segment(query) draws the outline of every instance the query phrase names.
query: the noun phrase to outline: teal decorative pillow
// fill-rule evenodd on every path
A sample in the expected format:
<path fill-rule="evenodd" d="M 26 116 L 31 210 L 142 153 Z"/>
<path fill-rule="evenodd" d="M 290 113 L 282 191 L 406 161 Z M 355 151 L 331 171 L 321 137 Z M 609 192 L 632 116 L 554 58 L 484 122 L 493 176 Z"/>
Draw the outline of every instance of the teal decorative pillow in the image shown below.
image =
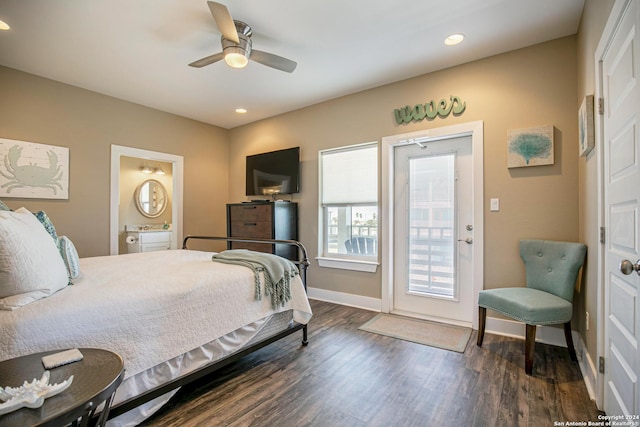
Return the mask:
<path fill-rule="evenodd" d="M 80 272 L 79 257 L 76 249 L 74 245 L 70 239 L 66 236 L 60 236 L 58 239 L 58 247 L 61 255 L 65 263 L 68 273 L 70 279 L 74 279 L 78 277 Z"/>
<path fill-rule="evenodd" d="M 58 243 L 58 236 L 55 227 L 50 219 L 44 211 L 40 211 L 34 214 L 36 217 L 44 227 L 47 232 L 51 235 L 54 240 L 54 242 Z"/>
<path fill-rule="evenodd" d="M 11 210 L 5 203 L 0 200 L 0 210 L 11 211 Z"/>

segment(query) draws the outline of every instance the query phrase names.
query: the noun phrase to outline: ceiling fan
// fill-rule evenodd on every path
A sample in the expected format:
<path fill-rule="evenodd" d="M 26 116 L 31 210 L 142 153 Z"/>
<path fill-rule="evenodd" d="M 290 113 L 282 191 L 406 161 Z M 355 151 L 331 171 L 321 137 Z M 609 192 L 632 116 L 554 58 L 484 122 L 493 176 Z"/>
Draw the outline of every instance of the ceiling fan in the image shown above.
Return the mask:
<path fill-rule="evenodd" d="M 286 58 L 270 53 L 254 49 L 252 49 L 252 39 L 251 41 L 252 30 L 249 25 L 241 21 L 233 20 L 226 6 L 217 2 L 207 1 L 208 5 L 218 28 L 222 34 L 221 41 L 223 51 L 200 59 L 189 64 L 190 66 L 199 68 L 214 63 L 223 59 L 230 66 L 236 68 L 242 68 L 246 66 L 249 59 L 267 66 L 290 73 L 295 70 L 297 63 Z"/>

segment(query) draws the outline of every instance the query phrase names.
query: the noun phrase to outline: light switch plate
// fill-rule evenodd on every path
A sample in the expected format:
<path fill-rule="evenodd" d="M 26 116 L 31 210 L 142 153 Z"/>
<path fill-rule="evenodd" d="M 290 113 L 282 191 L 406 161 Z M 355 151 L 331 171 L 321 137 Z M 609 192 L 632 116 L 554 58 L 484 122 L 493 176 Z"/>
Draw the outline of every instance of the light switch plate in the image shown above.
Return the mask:
<path fill-rule="evenodd" d="M 490 211 L 499 211 L 499 199 L 497 198 L 494 198 L 490 199 Z"/>

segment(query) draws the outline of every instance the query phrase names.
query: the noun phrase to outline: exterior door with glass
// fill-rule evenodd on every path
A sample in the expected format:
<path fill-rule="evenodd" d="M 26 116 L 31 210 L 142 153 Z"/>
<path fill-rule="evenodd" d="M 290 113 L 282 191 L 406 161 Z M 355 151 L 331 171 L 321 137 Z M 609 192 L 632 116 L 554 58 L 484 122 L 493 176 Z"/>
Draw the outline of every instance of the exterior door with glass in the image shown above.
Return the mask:
<path fill-rule="evenodd" d="M 427 318 L 445 319 L 457 323 L 472 325 L 474 311 L 473 260 L 474 228 L 473 207 L 472 136 L 459 136 L 444 139 L 399 145 L 394 148 L 394 249 L 393 312 Z"/>

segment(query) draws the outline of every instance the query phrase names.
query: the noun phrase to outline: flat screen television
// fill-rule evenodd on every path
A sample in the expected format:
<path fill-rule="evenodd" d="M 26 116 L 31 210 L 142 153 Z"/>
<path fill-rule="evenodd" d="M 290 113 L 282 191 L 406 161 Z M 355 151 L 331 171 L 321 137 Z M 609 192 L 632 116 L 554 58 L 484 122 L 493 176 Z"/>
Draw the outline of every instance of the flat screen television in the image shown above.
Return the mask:
<path fill-rule="evenodd" d="M 295 147 L 276 151 L 247 156 L 246 159 L 246 196 L 270 196 L 274 199 L 276 195 L 298 193 L 300 189 L 300 147 Z"/>

